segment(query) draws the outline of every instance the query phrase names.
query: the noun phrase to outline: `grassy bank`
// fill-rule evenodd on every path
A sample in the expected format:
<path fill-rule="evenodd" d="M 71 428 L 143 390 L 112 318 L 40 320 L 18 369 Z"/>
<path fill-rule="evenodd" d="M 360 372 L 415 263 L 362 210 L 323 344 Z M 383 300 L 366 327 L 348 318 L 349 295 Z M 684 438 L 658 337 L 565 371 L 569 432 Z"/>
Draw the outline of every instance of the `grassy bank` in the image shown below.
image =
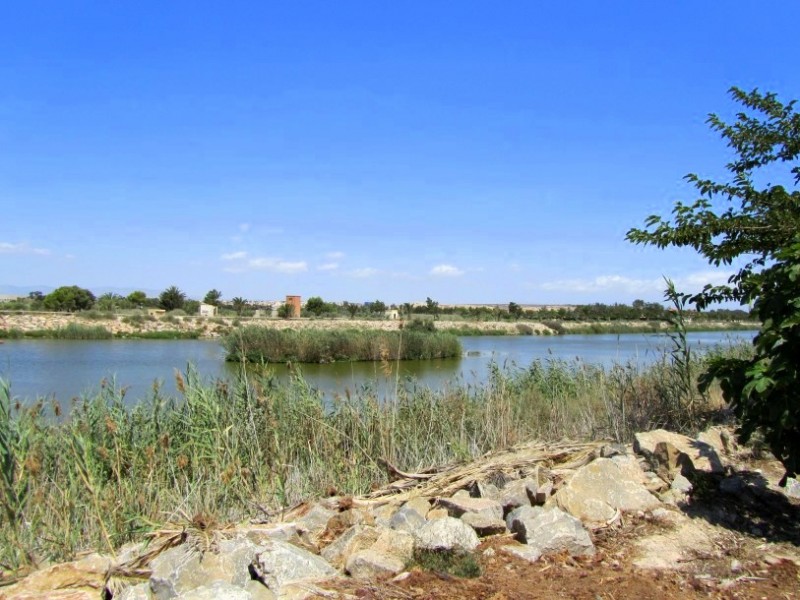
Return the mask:
<path fill-rule="evenodd" d="M 226 358 L 230 361 L 278 363 L 292 362 L 309 363 L 325 363 L 339 361 L 383 361 L 444 358 L 458 356 L 463 352 L 457 337 L 449 333 L 409 331 L 358 330 L 354 329 L 338 330 L 305 329 L 299 330 L 282 330 L 251 326 L 238 329 L 226 336 L 223 342 L 227 352 Z"/>
<path fill-rule="evenodd" d="M 112 332 L 102 326 L 89 326 L 76 323 L 70 323 L 65 326 L 51 329 L 24 330 L 16 329 L 4 329 L 0 330 L 0 338 L 9 339 L 20 339 L 24 338 L 39 339 L 80 340 L 96 340 L 111 339 L 113 336 Z"/>
<path fill-rule="evenodd" d="M 176 376 L 179 397 L 165 398 L 158 389 L 134 408 L 125 406 L 125 390 L 104 383 L 99 393 L 74 403 L 60 422 L 44 414 L 62 414 L 66 407 L 47 400 L 28 408 L 17 406 L 6 383 L 0 382 L 0 537 L 0 565 L 9 569 L 34 560 L 67 558 L 88 547 L 106 550 L 142 536 L 160 524 L 202 512 L 222 522 L 246 518 L 266 507 L 286 506 L 333 488 L 340 493 L 362 493 L 387 480 L 378 460 L 382 458 L 407 471 L 477 456 L 527 440 L 607 438 L 628 442 L 633 432 L 660 426 L 683 430 L 699 427 L 714 401 L 686 391 L 684 372 L 666 359 L 646 370 L 624 365 L 607 370 L 579 363 L 549 361 L 507 371 L 495 366 L 487 385 L 455 384 L 440 393 L 406 382 L 387 400 L 366 388 L 328 404 L 298 375 L 286 385 L 267 375 L 255 379 L 243 374 L 235 381 L 204 381 L 193 371 Z M 690 377 L 695 377 L 702 364 L 696 357 L 690 364 Z"/>

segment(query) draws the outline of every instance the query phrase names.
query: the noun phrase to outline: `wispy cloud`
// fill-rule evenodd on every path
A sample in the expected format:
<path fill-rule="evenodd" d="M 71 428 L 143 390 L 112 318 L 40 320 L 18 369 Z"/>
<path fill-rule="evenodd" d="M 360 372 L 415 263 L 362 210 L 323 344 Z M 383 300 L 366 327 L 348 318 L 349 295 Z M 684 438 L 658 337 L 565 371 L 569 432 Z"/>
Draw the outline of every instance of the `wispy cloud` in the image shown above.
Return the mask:
<path fill-rule="evenodd" d="M 452 265 L 446 264 L 441 264 L 433 267 L 430 271 L 430 275 L 446 277 L 455 277 L 463 275 L 464 271 Z"/>
<path fill-rule="evenodd" d="M 34 255 L 47 256 L 51 254 L 50 250 L 42 248 L 31 247 L 28 243 L 18 243 L 0 242 L 0 254 Z"/>
<path fill-rule="evenodd" d="M 221 259 L 227 261 L 239 260 L 243 259 L 247 257 L 247 252 L 243 251 L 236 251 L 238 252 L 227 253 L 221 255 Z"/>
<path fill-rule="evenodd" d="M 581 293 L 616 292 L 631 294 L 648 294 L 664 292 L 665 286 L 664 277 L 650 278 L 633 278 L 621 275 L 604 275 L 593 278 L 579 279 L 566 279 L 543 283 L 539 286 L 542 290 Z M 706 271 L 687 274 L 672 278 L 678 291 L 691 291 L 698 290 L 708 283 L 715 285 L 725 284 L 732 273 L 727 271 Z"/>
<path fill-rule="evenodd" d="M 238 227 L 240 232 L 245 233 L 249 231 L 251 227 L 251 223 L 240 223 Z"/>
<path fill-rule="evenodd" d="M 322 271 L 333 271 L 338 269 L 339 267 L 339 263 L 335 262 L 330 262 L 332 263 L 327 263 L 317 266 L 317 270 Z"/>
<path fill-rule="evenodd" d="M 348 272 L 347 274 L 352 277 L 359 278 L 366 278 L 371 277 L 378 274 L 380 271 L 375 268 L 367 267 L 365 268 L 359 268 Z"/>
<path fill-rule="evenodd" d="M 340 260 L 345 257 L 345 253 L 340 251 L 332 251 L 334 252 L 330 252 L 326 253 L 325 257 L 328 259 L 333 260 Z"/>
<path fill-rule="evenodd" d="M 308 271 L 308 266 L 306 261 L 287 261 L 274 258 L 262 257 L 260 258 L 254 258 L 247 261 L 247 266 L 253 270 L 263 270 L 282 273 L 296 273 Z"/>

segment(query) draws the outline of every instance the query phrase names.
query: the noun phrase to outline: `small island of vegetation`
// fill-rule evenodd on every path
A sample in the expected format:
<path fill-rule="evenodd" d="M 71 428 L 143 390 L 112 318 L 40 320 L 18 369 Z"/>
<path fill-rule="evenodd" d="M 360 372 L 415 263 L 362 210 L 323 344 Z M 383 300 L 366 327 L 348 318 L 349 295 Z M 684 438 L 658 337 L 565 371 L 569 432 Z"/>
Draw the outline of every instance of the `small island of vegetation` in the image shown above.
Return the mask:
<path fill-rule="evenodd" d="M 462 347 L 457 337 L 449 333 L 408 329 L 391 331 L 356 329 L 328 330 L 316 329 L 282 330 L 253 326 L 247 326 L 234 331 L 223 340 L 227 352 L 226 360 L 234 362 L 275 363 L 297 362 L 304 363 L 324 363 L 342 361 L 377 361 L 451 358 L 462 354 Z"/>

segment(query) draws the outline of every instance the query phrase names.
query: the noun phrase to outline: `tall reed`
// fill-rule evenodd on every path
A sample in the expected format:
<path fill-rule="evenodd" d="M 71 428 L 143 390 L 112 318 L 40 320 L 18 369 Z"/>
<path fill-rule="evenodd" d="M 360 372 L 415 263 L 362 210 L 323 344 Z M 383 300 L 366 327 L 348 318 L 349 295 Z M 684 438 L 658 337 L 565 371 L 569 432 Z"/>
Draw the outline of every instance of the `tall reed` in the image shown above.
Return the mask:
<path fill-rule="evenodd" d="M 329 401 L 307 383 L 296 369 L 290 382 L 282 383 L 268 373 L 254 376 L 244 369 L 232 380 L 204 380 L 191 368 L 176 375 L 177 397 L 166 397 L 156 385 L 143 400 L 130 407 L 123 388 L 104 380 L 98 393 L 75 400 L 67 411 L 53 399 L 21 406 L 5 382 L 0 382 L 0 531 L 0 565 L 7 569 L 38 560 L 67 558 L 86 548 L 112 549 L 179 515 L 212 514 L 220 521 L 235 521 L 334 489 L 341 493 L 362 493 L 386 481 L 379 458 L 409 470 L 468 459 L 527 440 L 609 438 L 627 442 L 635 431 L 659 426 L 700 427 L 702 420 L 690 424 L 674 418 L 674 369 L 670 357 L 646 370 L 628 364 L 607 369 L 578 362 L 538 361 L 526 367 L 493 365 L 488 381 L 481 386 L 458 380 L 437 392 L 408 379 L 400 381 L 389 398 L 381 398 L 371 384 Z M 703 358 L 694 356 L 691 369 L 700 369 Z M 704 408 L 714 408 L 706 398 Z"/>

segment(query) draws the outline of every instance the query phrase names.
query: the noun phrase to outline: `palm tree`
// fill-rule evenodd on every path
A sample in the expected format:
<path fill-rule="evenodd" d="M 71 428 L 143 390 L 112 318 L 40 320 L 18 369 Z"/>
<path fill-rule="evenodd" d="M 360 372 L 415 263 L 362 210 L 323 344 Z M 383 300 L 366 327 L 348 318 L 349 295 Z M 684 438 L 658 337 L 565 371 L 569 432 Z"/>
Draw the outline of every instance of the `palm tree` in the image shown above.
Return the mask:
<path fill-rule="evenodd" d="M 168 311 L 174 310 L 182 308 L 186 299 L 186 294 L 177 287 L 175 286 L 171 286 L 162 292 L 159 297 L 159 300 L 161 307 Z"/>
<path fill-rule="evenodd" d="M 231 304 L 233 308 L 238 315 L 241 315 L 244 310 L 247 306 L 247 301 L 242 298 L 237 296 L 231 300 Z"/>

